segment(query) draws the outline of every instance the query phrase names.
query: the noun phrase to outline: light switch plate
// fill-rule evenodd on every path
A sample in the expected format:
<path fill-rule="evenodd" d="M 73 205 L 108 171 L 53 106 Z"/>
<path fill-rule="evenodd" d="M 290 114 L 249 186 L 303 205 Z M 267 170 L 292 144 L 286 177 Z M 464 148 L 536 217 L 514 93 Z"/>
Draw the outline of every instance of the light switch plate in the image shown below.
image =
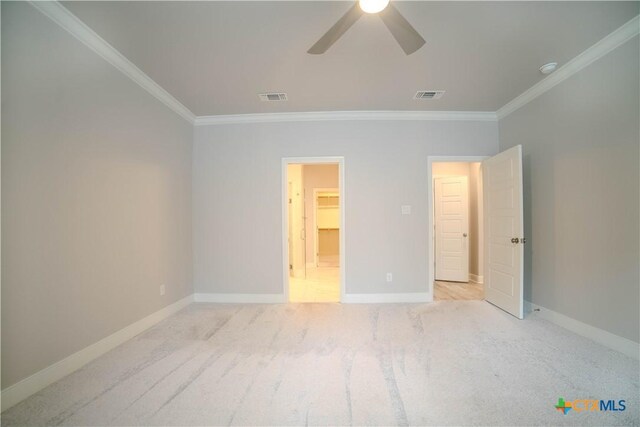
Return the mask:
<path fill-rule="evenodd" d="M 407 215 L 411 214 L 411 205 L 402 205 L 401 207 L 401 211 L 403 215 Z"/>

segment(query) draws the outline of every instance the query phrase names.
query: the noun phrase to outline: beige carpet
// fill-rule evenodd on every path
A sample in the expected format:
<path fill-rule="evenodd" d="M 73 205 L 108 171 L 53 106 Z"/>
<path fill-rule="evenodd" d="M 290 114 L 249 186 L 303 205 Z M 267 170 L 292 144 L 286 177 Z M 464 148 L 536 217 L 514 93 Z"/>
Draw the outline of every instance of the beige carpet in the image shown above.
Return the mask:
<path fill-rule="evenodd" d="M 329 304 L 247 305 L 195 304 L 2 414 L 2 425 L 476 425 L 639 425 L 639 403 L 638 362 L 531 315 L 521 322 L 483 301 L 456 301 L 427 304 L 351 305 Z M 561 413 L 553 407 L 559 399 L 626 399 L 627 405 L 625 412 Z"/>

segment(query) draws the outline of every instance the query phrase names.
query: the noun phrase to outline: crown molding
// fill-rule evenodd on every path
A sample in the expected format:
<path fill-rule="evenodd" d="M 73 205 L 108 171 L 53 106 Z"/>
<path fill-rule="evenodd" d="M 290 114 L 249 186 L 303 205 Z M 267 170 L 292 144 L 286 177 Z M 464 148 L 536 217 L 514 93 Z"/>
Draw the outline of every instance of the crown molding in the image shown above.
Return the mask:
<path fill-rule="evenodd" d="M 533 100 L 576 73 L 639 34 L 640 26 L 640 15 L 638 15 L 599 41 L 571 60 L 554 72 L 512 100 L 496 111 L 497 118 L 502 119 Z"/>
<path fill-rule="evenodd" d="M 460 111 L 338 111 L 316 112 L 240 114 L 232 115 L 195 116 L 192 112 L 68 10 L 57 1 L 30 1 L 31 5 L 87 46 L 187 121 L 197 126 L 228 124 L 283 122 L 334 121 L 350 120 L 355 121 L 375 120 L 418 121 L 496 121 L 505 117 L 525 105 L 563 81 L 640 33 L 640 16 L 635 17 L 619 28 L 571 60 L 554 72 L 494 112 Z"/>
<path fill-rule="evenodd" d="M 107 42 L 57 1 L 31 1 L 30 4 L 91 49 L 172 110 L 189 122 L 193 124 L 196 116 L 187 108 Z"/>
<path fill-rule="evenodd" d="M 204 116 L 196 117 L 194 124 L 197 126 L 229 124 L 282 122 L 336 121 L 344 121 L 349 120 L 356 121 L 373 120 L 426 121 L 432 120 L 447 121 L 497 121 L 496 113 L 491 112 L 447 111 L 327 111 L 325 112 L 270 113 L 226 115 Z"/>

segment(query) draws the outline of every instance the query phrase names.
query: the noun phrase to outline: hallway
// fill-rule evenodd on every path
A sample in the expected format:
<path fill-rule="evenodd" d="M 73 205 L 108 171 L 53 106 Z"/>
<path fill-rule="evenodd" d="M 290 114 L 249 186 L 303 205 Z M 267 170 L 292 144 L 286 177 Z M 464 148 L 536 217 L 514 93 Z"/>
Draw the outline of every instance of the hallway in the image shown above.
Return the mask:
<path fill-rule="evenodd" d="M 445 300 L 484 300 L 484 289 L 482 284 L 473 282 L 457 282 L 435 281 L 434 286 L 434 301 Z"/>
<path fill-rule="evenodd" d="M 339 267 L 312 267 L 307 269 L 306 278 L 302 278 L 290 277 L 289 292 L 289 302 L 311 302 L 315 303 L 326 302 L 340 302 L 340 290 Z"/>

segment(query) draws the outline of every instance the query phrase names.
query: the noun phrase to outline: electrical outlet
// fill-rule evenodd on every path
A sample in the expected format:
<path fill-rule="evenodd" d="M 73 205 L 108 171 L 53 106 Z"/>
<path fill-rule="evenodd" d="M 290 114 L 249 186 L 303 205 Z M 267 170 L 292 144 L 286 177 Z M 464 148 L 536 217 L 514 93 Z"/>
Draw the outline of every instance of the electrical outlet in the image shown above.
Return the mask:
<path fill-rule="evenodd" d="M 166 292 L 166 288 L 165 285 L 161 285 L 160 288 L 160 296 L 164 296 Z"/>
<path fill-rule="evenodd" d="M 393 278 L 392 273 L 387 273 L 386 276 L 386 281 L 388 282 L 392 282 Z"/>

